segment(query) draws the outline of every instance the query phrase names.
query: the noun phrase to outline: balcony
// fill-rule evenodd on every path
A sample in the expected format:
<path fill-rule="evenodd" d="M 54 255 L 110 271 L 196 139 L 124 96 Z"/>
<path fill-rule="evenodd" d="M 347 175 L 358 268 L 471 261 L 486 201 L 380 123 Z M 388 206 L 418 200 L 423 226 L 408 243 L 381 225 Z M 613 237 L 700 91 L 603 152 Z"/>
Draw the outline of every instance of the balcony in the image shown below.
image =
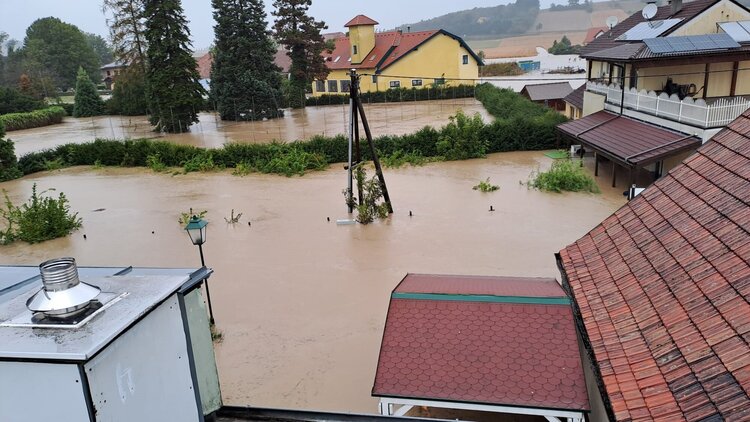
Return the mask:
<path fill-rule="evenodd" d="M 626 89 L 624 95 L 619 85 L 615 84 L 607 84 L 588 81 L 586 90 L 591 92 L 604 95 L 606 104 L 619 107 L 624 96 L 624 108 L 630 110 L 648 114 L 660 118 L 703 129 L 714 129 L 724 127 L 738 117 L 750 107 L 750 99 L 741 96 L 716 98 L 706 100 L 687 97 L 681 100 L 676 94 L 669 95 L 665 93 L 658 94 L 653 91 L 638 90 L 634 88 Z"/>

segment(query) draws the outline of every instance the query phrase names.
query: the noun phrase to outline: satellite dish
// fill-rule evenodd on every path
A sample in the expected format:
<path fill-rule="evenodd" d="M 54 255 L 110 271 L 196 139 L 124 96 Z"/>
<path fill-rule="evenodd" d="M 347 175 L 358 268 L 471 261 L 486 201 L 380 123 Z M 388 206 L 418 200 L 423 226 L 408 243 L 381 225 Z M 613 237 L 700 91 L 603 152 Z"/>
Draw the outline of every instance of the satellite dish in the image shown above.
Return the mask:
<path fill-rule="evenodd" d="M 655 3 L 648 3 L 644 8 L 642 11 L 642 15 L 646 20 L 650 20 L 654 18 L 656 16 L 658 9 Z"/>
<path fill-rule="evenodd" d="M 606 24 L 609 29 L 611 29 L 618 24 L 618 18 L 615 16 L 609 16 L 606 20 Z"/>

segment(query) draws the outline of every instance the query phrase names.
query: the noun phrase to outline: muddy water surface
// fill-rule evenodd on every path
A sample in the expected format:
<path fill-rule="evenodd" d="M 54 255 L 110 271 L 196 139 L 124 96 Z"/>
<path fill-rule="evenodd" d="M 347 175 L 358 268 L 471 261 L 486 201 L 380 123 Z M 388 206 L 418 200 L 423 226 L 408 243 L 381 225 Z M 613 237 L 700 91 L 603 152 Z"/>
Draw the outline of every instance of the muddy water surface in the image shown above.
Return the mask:
<path fill-rule="evenodd" d="M 389 294 L 407 272 L 559 277 L 553 254 L 591 229 L 624 202 L 620 192 L 607 187 L 607 179 L 601 178 L 603 194 L 551 194 L 530 190 L 520 184 L 536 166 L 548 166 L 550 161 L 539 152 L 495 154 L 485 159 L 386 170 L 386 178 L 396 212 L 390 219 L 367 226 L 338 226 L 332 221 L 347 217 L 341 189 L 345 186 L 345 173 L 340 165 L 298 179 L 256 174 L 241 178 L 224 173 L 170 176 L 141 169 L 105 168 L 78 168 L 38 174 L 0 185 L 16 199 L 28 196 L 35 181 L 42 190 L 54 187 L 66 193 L 84 220 L 84 227 L 74 235 L 36 245 L 18 244 L 0 248 L 0 264 L 35 264 L 53 257 L 74 255 L 82 265 L 186 267 L 199 265 L 199 254 L 177 222 L 179 211 L 208 209 L 208 240 L 204 247 L 207 264 L 216 270 L 210 281 L 215 317 L 224 339 L 216 348 L 224 402 L 232 404 L 376 413 L 378 401 L 370 397 Z M 485 194 L 471 189 L 473 185 L 488 176 L 501 190 Z M 223 222 L 233 208 L 244 215 L 234 227 Z"/>
<path fill-rule="evenodd" d="M 117 139 L 155 137 L 175 143 L 210 148 L 219 147 L 228 142 L 256 143 L 275 140 L 290 141 L 310 138 L 315 135 L 331 136 L 345 133 L 348 119 L 348 105 L 342 106 L 319 106 L 296 110 L 286 109 L 284 118 L 255 122 L 229 122 L 219 120 L 215 113 L 199 113 L 200 122 L 192 126 L 190 132 L 181 134 L 160 134 L 152 132 L 152 128 L 145 116 L 102 116 L 90 118 L 65 118 L 62 124 L 10 132 L 6 136 L 15 142 L 16 154 L 20 156 L 30 152 L 51 148 L 60 144 L 89 142 L 97 138 Z M 451 100 L 411 102 L 364 105 L 373 135 L 398 135 L 411 133 L 427 125 L 438 127 L 447 124 L 449 116 L 454 115 L 459 108 L 468 113 L 480 113 L 486 121 L 491 120 L 481 104 L 472 98 Z"/>

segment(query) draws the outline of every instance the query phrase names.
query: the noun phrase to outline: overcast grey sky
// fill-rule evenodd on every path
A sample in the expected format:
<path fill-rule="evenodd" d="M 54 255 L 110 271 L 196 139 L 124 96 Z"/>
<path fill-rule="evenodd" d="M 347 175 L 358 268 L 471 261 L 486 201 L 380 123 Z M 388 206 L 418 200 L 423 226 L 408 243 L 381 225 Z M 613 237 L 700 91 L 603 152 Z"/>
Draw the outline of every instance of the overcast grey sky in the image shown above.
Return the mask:
<path fill-rule="evenodd" d="M 508 3 L 512 0 L 464 0 L 460 1 L 438 0 L 313 0 L 310 12 L 317 19 L 325 21 L 329 27 L 328 32 L 344 31 L 343 24 L 356 15 L 362 13 L 378 21 L 382 29 L 390 29 L 402 24 L 413 22 L 460 10 Z M 0 0 L 0 31 L 5 31 L 12 37 L 22 42 L 27 27 L 35 20 L 44 17 L 53 16 L 77 26 L 82 30 L 108 37 L 108 30 L 104 16 L 101 11 L 101 0 Z M 196 49 L 207 48 L 213 41 L 213 20 L 210 0 L 182 0 L 186 15 L 189 21 L 193 44 Z M 265 0 L 266 10 L 270 17 L 273 0 Z M 542 0 L 542 7 L 547 7 L 553 0 Z"/>

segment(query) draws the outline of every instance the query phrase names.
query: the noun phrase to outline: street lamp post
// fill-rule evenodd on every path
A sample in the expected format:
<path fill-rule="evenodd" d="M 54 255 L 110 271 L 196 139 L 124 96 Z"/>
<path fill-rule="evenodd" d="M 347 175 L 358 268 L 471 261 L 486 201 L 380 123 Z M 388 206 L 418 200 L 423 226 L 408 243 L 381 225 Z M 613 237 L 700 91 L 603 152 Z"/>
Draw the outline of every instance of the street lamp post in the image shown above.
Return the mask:
<path fill-rule="evenodd" d="M 202 246 L 206 239 L 206 227 L 209 223 L 195 215 L 193 215 L 185 227 L 193 245 L 198 245 L 202 267 L 205 267 L 204 255 L 203 253 Z M 214 319 L 212 309 L 208 280 L 204 279 L 210 319 L 210 324 L 214 325 Z"/>

